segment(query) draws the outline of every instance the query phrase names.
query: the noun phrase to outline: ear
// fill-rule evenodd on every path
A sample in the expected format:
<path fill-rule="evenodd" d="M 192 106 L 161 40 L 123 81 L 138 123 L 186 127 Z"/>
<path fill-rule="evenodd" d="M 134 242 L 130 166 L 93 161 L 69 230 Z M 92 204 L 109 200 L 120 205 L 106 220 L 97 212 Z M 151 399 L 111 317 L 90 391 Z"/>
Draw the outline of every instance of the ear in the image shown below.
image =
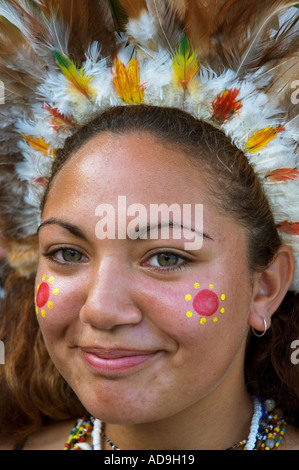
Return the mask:
<path fill-rule="evenodd" d="M 254 284 L 253 289 L 252 302 L 248 321 L 250 326 L 259 331 L 263 332 L 265 327 L 264 320 L 267 322 L 267 330 L 271 324 L 271 318 L 283 300 L 291 284 L 294 274 L 294 260 L 292 252 L 290 248 L 284 245 L 282 245 L 279 249 L 277 254 L 273 262 L 266 270 L 261 273 L 256 273 L 254 277 Z"/>

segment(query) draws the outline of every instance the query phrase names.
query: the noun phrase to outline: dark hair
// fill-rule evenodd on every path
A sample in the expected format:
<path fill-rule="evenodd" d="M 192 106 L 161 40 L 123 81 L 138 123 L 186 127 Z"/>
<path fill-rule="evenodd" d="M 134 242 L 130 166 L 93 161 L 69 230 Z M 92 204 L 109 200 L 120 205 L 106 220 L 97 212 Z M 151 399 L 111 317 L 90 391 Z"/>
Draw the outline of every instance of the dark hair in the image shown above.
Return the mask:
<path fill-rule="evenodd" d="M 262 271 L 273 261 L 281 243 L 269 205 L 259 180 L 247 159 L 220 130 L 198 120 L 181 110 L 143 105 L 133 105 L 113 108 L 103 113 L 67 140 L 63 149 L 59 150 L 53 165 L 52 174 L 41 205 L 43 209 L 55 178 L 60 170 L 85 143 L 102 132 L 121 134 L 128 133 L 146 133 L 183 152 L 199 170 L 205 170 L 205 177 L 211 193 L 217 202 L 219 209 L 235 218 L 246 230 L 248 242 L 248 266 L 253 271 Z M 33 286 L 34 280 L 26 281 L 13 275 L 7 281 L 7 294 L 4 304 L 4 324 L 2 331 L 11 345 L 6 372 L 1 374 L 0 393 L 6 412 L 2 412 L 3 428 L 15 433 L 16 422 L 23 435 L 36 428 L 46 419 L 63 419 L 70 416 L 78 417 L 82 406 L 67 384 L 54 367 L 44 345 L 34 313 Z M 290 291 L 272 319 L 271 327 L 264 337 L 258 339 L 250 333 L 248 340 L 244 372 L 247 383 L 251 390 L 265 398 L 273 398 L 284 413 L 285 419 L 299 427 L 299 369 L 290 360 L 290 346 L 293 340 L 299 338 L 299 306 L 295 296 Z M 14 337 L 18 339 L 18 346 L 14 352 Z"/>

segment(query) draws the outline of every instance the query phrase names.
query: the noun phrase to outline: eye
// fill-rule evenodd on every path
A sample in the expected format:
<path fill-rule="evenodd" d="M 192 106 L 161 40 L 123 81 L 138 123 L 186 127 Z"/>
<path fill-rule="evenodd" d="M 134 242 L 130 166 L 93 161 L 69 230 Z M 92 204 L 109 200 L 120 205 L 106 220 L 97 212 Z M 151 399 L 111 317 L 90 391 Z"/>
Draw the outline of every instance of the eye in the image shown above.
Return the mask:
<path fill-rule="evenodd" d="M 172 270 L 179 269 L 188 262 L 187 261 L 187 260 L 174 253 L 166 252 L 161 252 L 150 257 L 144 264 L 145 266 L 149 266 L 155 268 L 155 269 L 166 270 Z"/>
<path fill-rule="evenodd" d="M 61 265 L 66 264 L 71 264 L 80 263 L 86 261 L 87 259 L 80 251 L 70 248 L 61 248 L 61 249 L 50 251 L 52 252 L 46 253 L 43 255 L 51 261 Z"/>
<path fill-rule="evenodd" d="M 63 249 L 56 253 L 61 253 L 61 257 L 63 258 L 63 261 L 70 262 L 77 262 L 82 261 L 83 256 L 82 253 L 72 249 Z"/>
<path fill-rule="evenodd" d="M 178 264 L 179 257 L 173 254 L 169 253 L 161 253 L 151 258 L 155 261 L 152 263 L 156 266 L 166 267 L 170 267 L 174 266 Z"/>

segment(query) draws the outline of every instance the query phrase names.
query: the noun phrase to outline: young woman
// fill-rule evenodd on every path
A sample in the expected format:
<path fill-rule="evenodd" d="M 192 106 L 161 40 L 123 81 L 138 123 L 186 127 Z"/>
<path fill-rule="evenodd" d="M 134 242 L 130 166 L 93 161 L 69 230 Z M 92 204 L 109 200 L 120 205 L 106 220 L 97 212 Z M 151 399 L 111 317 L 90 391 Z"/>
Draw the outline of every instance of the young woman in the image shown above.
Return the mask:
<path fill-rule="evenodd" d="M 38 228 L 38 264 L 34 277 L 17 276 L 14 270 L 7 276 L 1 333 L 6 349 L 6 361 L 1 380 L 3 447 L 29 449 L 146 449 L 299 449 L 299 398 L 298 371 L 292 345 L 299 338 L 298 301 L 293 288 L 296 271 L 293 249 L 281 239 L 271 206 L 257 172 L 246 156 L 222 130 L 176 107 L 126 103 L 104 111 L 80 127 L 56 152 L 41 203 L 41 218 Z M 199 236 L 203 244 L 190 249 L 190 241 Z M 157 207 L 169 208 L 157 217 L 151 216 Z M 198 225 L 201 212 L 194 209 L 201 206 L 204 223 Z M 191 217 L 186 219 L 186 207 L 191 208 Z M 72 431 L 77 419 L 84 416 Z"/>

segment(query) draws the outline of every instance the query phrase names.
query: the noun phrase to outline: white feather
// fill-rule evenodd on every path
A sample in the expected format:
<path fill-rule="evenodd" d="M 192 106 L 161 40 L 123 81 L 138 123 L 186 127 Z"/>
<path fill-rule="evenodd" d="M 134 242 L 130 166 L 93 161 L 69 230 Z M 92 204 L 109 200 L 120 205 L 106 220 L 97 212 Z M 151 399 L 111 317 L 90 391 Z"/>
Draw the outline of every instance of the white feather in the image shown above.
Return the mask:
<path fill-rule="evenodd" d="M 171 72 L 172 59 L 168 51 L 161 48 L 158 52 L 154 53 L 155 55 L 154 61 L 149 59 L 145 59 L 140 69 L 140 80 L 145 86 L 145 102 L 151 104 L 160 104 L 166 98 L 165 94 L 166 88 L 170 85 L 172 77 Z"/>
<path fill-rule="evenodd" d="M 24 23 L 20 18 L 20 16 L 16 11 L 11 5 L 7 3 L 2 1 L 0 4 L 0 16 L 2 16 L 19 29 L 25 37 L 29 40 L 33 40 L 32 34 L 31 34 L 30 30 L 26 27 Z"/>
<path fill-rule="evenodd" d="M 265 27 L 274 17 L 279 16 L 287 9 L 298 4 L 295 0 L 294 2 L 287 2 L 287 4 L 278 6 L 263 22 L 259 27 L 254 37 L 253 37 L 249 47 L 243 56 L 241 61 L 237 70 L 237 73 L 240 74 L 245 64 L 247 63 L 252 51 L 255 47 L 258 42 Z"/>
<path fill-rule="evenodd" d="M 129 38 L 133 38 L 139 46 L 150 47 L 151 42 L 154 43 L 156 42 L 158 34 L 158 29 L 153 16 L 151 16 L 145 9 L 138 19 L 132 18 L 129 20 L 126 29 L 127 34 Z"/>

